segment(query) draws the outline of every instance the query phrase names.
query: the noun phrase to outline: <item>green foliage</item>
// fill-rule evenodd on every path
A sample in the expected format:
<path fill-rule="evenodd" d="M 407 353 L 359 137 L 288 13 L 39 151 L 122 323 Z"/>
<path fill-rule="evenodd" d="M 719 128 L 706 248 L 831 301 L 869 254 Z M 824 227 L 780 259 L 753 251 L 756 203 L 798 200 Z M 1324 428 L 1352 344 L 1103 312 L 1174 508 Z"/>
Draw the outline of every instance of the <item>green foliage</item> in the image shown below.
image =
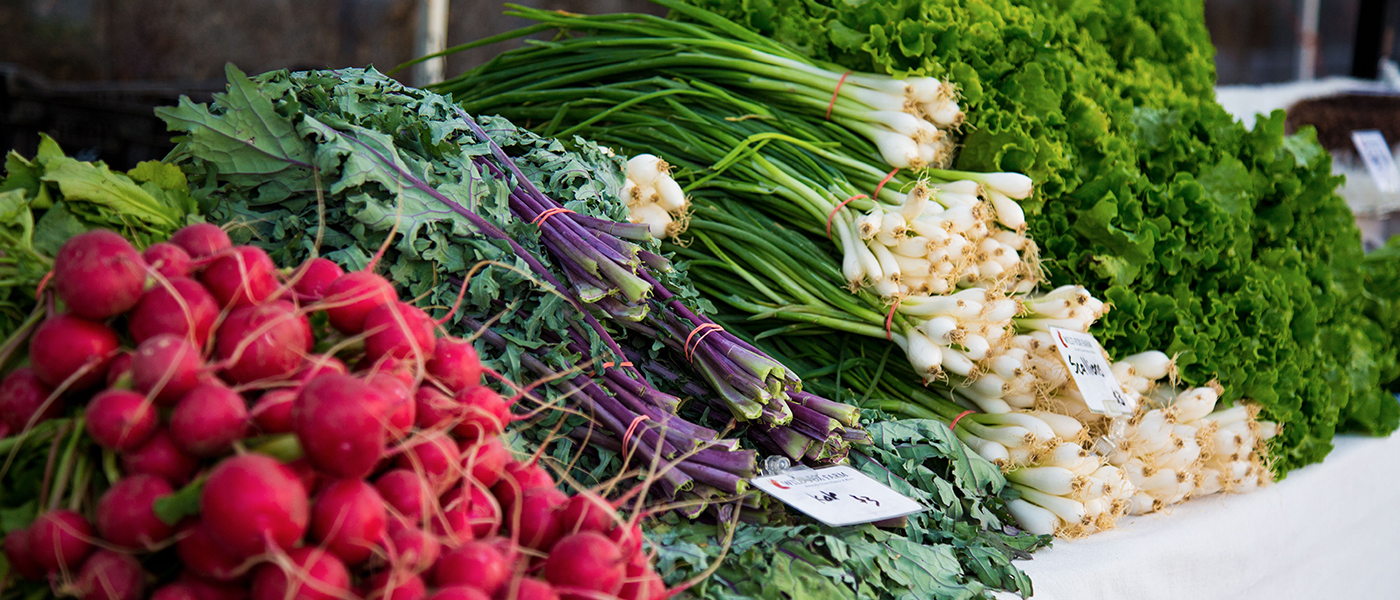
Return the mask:
<path fill-rule="evenodd" d="M 1395 371 L 1394 353 L 1374 351 L 1391 343 L 1362 312 L 1359 234 L 1330 174 L 1330 158 L 1307 131 L 1285 137 L 1281 111 L 1260 120 L 1250 132 L 1213 101 L 1213 57 L 1200 2 L 1097 0 L 690 0 L 818 58 L 852 69 L 945 77 L 960 87 L 967 116 L 958 168 L 976 171 L 1019 171 L 1035 178 L 1037 195 L 1025 205 L 1053 284 L 1082 283 L 1115 306 L 1094 333 L 1116 356 L 1155 348 L 1178 354 L 1186 382 L 1197 385 L 1219 377 L 1229 400 L 1252 399 L 1264 405 L 1265 417 L 1286 424 L 1273 449 L 1279 474 L 1323 458 L 1338 427 L 1378 433 L 1393 431 L 1400 417 L 1400 406 L 1380 388 L 1381 376 Z"/>
<path fill-rule="evenodd" d="M 995 466 L 967 450 L 941 421 L 909 420 L 876 422 L 868 427 L 874 441 L 867 454 L 853 454 L 853 465 L 872 477 L 925 504 L 927 511 L 911 516 L 903 530 L 865 527 L 832 528 L 816 525 L 778 526 L 743 525 L 735 533 L 729 556 L 713 578 L 696 587 L 701 598 L 824 599 L 885 598 L 950 600 L 988 597 L 991 589 L 1006 589 L 1030 596 L 1031 581 L 1010 562 L 1048 543 L 1050 538 L 1009 533 L 1002 500 L 1006 482 Z M 709 567 L 723 544 L 715 527 L 669 520 L 652 530 L 651 544 L 659 553 L 657 568 L 673 584 Z"/>

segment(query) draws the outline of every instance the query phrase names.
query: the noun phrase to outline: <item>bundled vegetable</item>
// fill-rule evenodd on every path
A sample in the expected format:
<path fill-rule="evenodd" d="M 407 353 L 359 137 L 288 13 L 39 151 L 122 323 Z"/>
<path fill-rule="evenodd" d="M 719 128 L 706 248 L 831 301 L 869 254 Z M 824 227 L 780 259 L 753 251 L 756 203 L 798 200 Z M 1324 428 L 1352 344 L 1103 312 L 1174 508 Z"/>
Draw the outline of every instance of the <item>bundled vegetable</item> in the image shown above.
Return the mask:
<path fill-rule="evenodd" d="M 4 532 L 4 555 L 19 578 L 56 581 L 59 593 L 117 600 L 252 594 L 253 598 L 362 596 L 368 598 L 665 598 L 669 594 L 650 564 L 636 520 L 620 517 L 611 503 L 592 493 L 566 495 L 542 466 L 513 456 L 499 438 L 521 393 L 506 399 L 482 384 L 482 366 L 468 341 L 439 335 L 439 322 L 400 297 L 374 267 L 349 272 L 321 257 L 284 270 L 259 248 L 237 245 L 216 225 L 194 225 L 175 232 L 169 242 L 150 245 L 144 255 L 114 231 L 95 230 L 72 237 L 55 256 L 51 289 L 66 311 L 50 314 L 28 339 L 28 365 L 11 371 L 0 384 L 0 417 L 13 433 L 0 441 L 10 467 L 19 455 L 53 449 L 36 496 L 23 506 L 29 524 Z"/>
<path fill-rule="evenodd" d="M 1378 328 L 1364 311 L 1360 237 L 1330 169 L 1330 157 L 1306 130 L 1287 136 L 1281 110 L 1246 129 L 1215 101 L 1213 52 L 1199 2 L 1101 3 L 1067 11 L 1057 4 L 1005 0 L 885 2 L 775 0 L 760 8 L 741 0 L 688 0 L 735 21 L 750 32 L 783 42 L 814 61 L 833 61 L 841 68 L 956 81 L 968 122 L 955 165 L 968 171 L 1022 171 L 1038 183 L 1036 195 L 1024 202 L 1030 232 L 1044 251 L 1047 278 L 1054 285 L 1079 284 L 1117 309 L 1098 324 L 1095 335 L 1117 357 L 1158 349 L 1177 356 L 1185 383 L 1197 387 L 1219 378 L 1226 406 L 1247 397 L 1260 404 L 1263 416 L 1284 426 L 1272 444 L 1276 476 L 1323 458 L 1340 429 L 1388 434 L 1400 420 L 1400 406 L 1380 388 L 1395 372 L 1390 330 Z"/>

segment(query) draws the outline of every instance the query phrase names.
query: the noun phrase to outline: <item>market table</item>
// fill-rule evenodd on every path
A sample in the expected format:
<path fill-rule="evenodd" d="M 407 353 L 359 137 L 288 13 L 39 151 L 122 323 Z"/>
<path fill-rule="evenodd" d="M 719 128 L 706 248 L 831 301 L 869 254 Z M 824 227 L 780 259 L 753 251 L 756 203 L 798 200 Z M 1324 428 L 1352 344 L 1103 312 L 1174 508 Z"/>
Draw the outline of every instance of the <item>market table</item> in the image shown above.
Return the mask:
<path fill-rule="evenodd" d="M 1192 500 L 1163 513 L 1122 519 L 1117 530 L 1074 541 L 1056 541 L 1054 547 L 1035 553 L 1034 559 L 1017 563 L 1033 580 L 1036 600 L 1081 600 L 1114 599 L 1150 600 L 1400 598 L 1400 488 L 1400 434 L 1384 438 L 1336 437 L 1334 450 L 1324 462 L 1291 473 L 1285 481 L 1247 494 L 1214 496 Z"/>

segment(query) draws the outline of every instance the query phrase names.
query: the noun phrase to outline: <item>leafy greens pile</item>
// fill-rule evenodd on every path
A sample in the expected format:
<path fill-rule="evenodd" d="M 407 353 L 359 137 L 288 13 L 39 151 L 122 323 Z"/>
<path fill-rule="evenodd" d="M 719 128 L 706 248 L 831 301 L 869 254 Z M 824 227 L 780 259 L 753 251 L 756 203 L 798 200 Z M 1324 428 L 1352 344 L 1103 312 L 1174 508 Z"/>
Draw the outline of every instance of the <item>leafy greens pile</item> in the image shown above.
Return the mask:
<path fill-rule="evenodd" d="M 1036 197 L 1024 203 L 1052 284 L 1082 283 L 1116 307 L 1094 332 L 1115 357 L 1155 348 L 1178 354 L 1183 376 L 1193 386 L 1219 377 L 1230 401 L 1248 398 L 1263 404 L 1265 417 L 1285 425 L 1272 451 L 1278 474 L 1322 459 L 1338 428 L 1383 434 L 1396 428 L 1400 407 L 1381 387 L 1396 369 L 1389 339 L 1362 311 L 1361 243 L 1349 209 L 1335 192 L 1329 157 L 1309 131 L 1285 137 L 1282 111 L 1261 119 L 1250 132 L 1213 100 L 1213 54 L 1199 1 L 1177 0 L 1159 2 L 1011 0 L 690 0 L 813 56 L 857 70 L 944 77 L 960 87 L 967 118 L 957 167 L 971 171 L 1024 171 L 1038 183 Z"/>

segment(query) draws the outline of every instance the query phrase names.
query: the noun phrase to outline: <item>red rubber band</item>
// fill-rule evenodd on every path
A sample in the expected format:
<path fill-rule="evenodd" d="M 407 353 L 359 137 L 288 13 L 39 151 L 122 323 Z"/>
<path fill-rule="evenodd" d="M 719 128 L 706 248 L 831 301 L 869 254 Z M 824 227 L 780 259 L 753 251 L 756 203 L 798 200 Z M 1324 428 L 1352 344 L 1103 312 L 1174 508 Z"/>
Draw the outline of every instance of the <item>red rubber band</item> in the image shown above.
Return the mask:
<path fill-rule="evenodd" d="M 894 301 L 886 318 L 885 327 L 887 341 L 892 341 L 892 334 L 891 329 L 893 317 L 899 306 L 901 298 L 900 296 L 896 296 Z"/>
<path fill-rule="evenodd" d="M 878 197 L 882 189 L 897 173 L 901 169 L 895 168 L 886 175 L 879 183 L 875 189 L 874 197 L 878 202 Z"/>
<path fill-rule="evenodd" d="M 54 275 L 54 272 L 51 270 L 43 276 L 38 284 L 35 295 L 36 300 L 40 299 L 47 285 Z"/>
<path fill-rule="evenodd" d="M 949 426 L 950 430 L 953 430 L 956 426 L 960 419 L 968 415 L 977 412 L 973 410 L 966 410 L 955 417 L 952 421 Z"/>
<path fill-rule="evenodd" d="M 853 71 L 846 71 L 841 77 L 836 87 L 833 92 L 833 94 L 825 113 L 825 120 L 830 120 L 830 115 L 833 109 L 841 88 L 845 80 Z"/>
<path fill-rule="evenodd" d="M 717 324 L 711 323 L 707 323 L 699 326 L 692 330 L 687 337 L 683 346 L 687 360 L 693 360 L 693 354 L 706 335 L 716 330 L 722 330 L 723 328 Z M 695 343 L 693 347 L 691 345 L 692 338 L 695 338 Z M 699 338 L 694 337 L 699 334 Z"/>
<path fill-rule="evenodd" d="M 835 214 L 849 203 L 857 199 L 864 198 L 869 198 L 869 196 L 862 194 L 858 194 L 847 199 L 838 204 L 829 214 L 826 223 L 826 233 L 829 239 L 831 238 L 831 228 L 833 219 Z"/>
<path fill-rule="evenodd" d="M 648 420 L 650 417 L 646 415 L 640 415 L 633 419 L 623 437 L 622 445 L 625 452 L 628 444 L 628 443 L 638 427 L 640 426 L 642 422 Z"/>
<path fill-rule="evenodd" d="M 547 209 L 537 215 L 531 222 L 532 223 L 542 227 L 546 219 L 557 214 L 566 213 L 572 213 L 573 211 L 560 207 L 553 208 Z"/>

